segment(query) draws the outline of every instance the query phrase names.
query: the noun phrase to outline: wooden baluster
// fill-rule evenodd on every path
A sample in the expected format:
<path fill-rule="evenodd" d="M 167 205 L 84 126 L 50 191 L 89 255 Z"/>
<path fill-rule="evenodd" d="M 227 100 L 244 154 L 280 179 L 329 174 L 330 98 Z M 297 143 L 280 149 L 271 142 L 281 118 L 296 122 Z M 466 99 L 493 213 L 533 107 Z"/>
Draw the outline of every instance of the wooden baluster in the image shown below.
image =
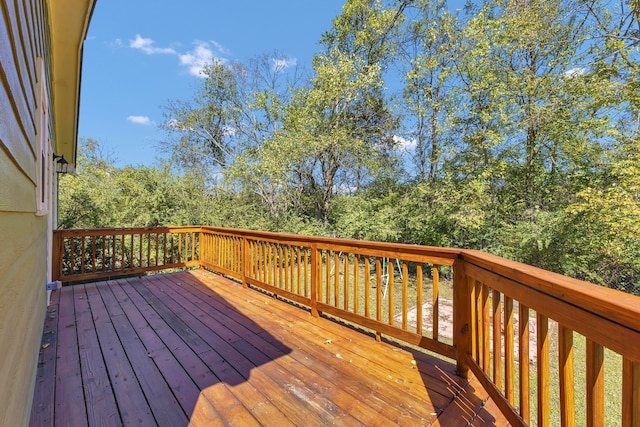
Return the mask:
<path fill-rule="evenodd" d="M 423 311 L 422 313 L 423 305 L 423 266 L 421 262 L 418 262 L 416 266 L 416 329 L 416 333 L 421 336 L 423 332 Z M 437 339 L 437 332 L 434 325 L 433 330 L 433 339 Z"/>
<path fill-rule="evenodd" d="M 331 266 L 331 261 L 330 252 L 327 248 L 327 250 L 325 250 L 325 271 L 326 275 L 325 279 L 325 303 L 329 305 L 330 297 L 331 280 L 330 276 Z"/>
<path fill-rule="evenodd" d="M 480 292 L 481 296 L 481 311 L 482 315 L 481 322 L 481 342 L 482 366 L 484 371 L 489 375 L 490 369 L 490 318 L 489 295 L 489 287 L 483 284 L 480 284 L 481 288 Z"/>
<path fill-rule="evenodd" d="M 253 241 L 252 244 L 253 252 L 252 252 L 254 259 L 254 273 L 253 271 L 254 276 L 253 276 L 256 280 L 260 281 L 261 264 L 260 247 L 260 242 L 258 241 Z"/>
<path fill-rule="evenodd" d="M 232 253 L 232 271 L 234 271 L 243 274 L 243 266 L 244 260 L 242 239 L 237 237 L 230 237 Z"/>
<path fill-rule="evenodd" d="M 304 296 L 310 296 L 309 289 L 309 273 L 308 269 L 309 261 L 309 251 L 306 247 L 304 250 L 303 258 L 304 262 Z M 311 276 L 313 277 L 314 272 L 311 272 Z"/>
<path fill-rule="evenodd" d="M 334 290 L 334 304 L 333 302 L 334 307 L 338 307 L 339 287 L 339 276 L 340 268 L 339 255 L 337 251 L 334 251 L 334 287 L 333 292 Z"/>
<path fill-rule="evenodd" d="M 382 313 L 382 281 L 381 262 L 380 258 L 376 257 L 375 263 L 376 271 L 376 320 L 381 321 Z"/>
<path fill-rule="evenodd" d="M 167 232 L 163 233 L 163 265 L 166 265 L 167 263 Z"/>
<path fill-rule="evenodd" d="M 494 289 L 492 291 L 493 314 L 492 312 L 493 322 L 493 383 L 502 391 L 502 321 L 501 294 Z"/>
<path fill-rule="evenodd" d="M 343 309 L 347 312 L 349 305 L 349 267 L 348 254 L 344 252 L 343 257 L 343 270 L 344 274 L 343 287 Z"/>
<path fill-rule="evenodd" d="M 289 274 L 289 264 L 290 260 L 289 255 L 289 248 L 286 246 L 282 248 L 283 257 L 284 277 L 284 289 L 291 291 L 290 282 L 291 277 Z"/>
<path fill-rule="evenodd" d="M 303 248 L 297 246 L 297 293 L 306 297 L 307 296 L 306 285 L 306 280 L 303 286 L 302 273 L 304 267 L 304 273 L 305 280 L 306 278 L 306 259 L 303 268 L 302 260 L 302 254 Z M 306 254 L 306 248 L 305 251 L 305 256 Z"/>
<path fill-rule="evenodd" d="M 300 295 L 299 276 L 297 281 L 296 278 L 295 270 L 296 266 L 296 249 L 294 246 L 290 246 L 290 274 L 291 282 L 290 284 L 291 288 L 291 292 L 295 293 Z M 296 285 L 297 282 L 297 287 Z"/>
<path fill-rule="evenodd" d="M 359 311 L 359 257 L 356 253 L 354 256 L 354 265 L 353 269 L 354 273 L 354 300 L 353 305 L 354 309 L 353 312 L 357 315 Z"/>
<path fill-rule="evenodd" d="M 262 282 L 266 282 L 266 265 L 265 248 L 264 250 L 265 243 L 262 241 L 257 241 L 258 261 L 258 279 Z"/>
<path fill-rule="evenodd" d="M 281 281 L 280 274 L 281 276 L 280 265 L 280 245 L 274 242 L 273 247 L 273 286 L 279 287 Z"/>
<path fill-rule="evenodd" d="M 296 256 L 295 249 L 293 245 L 288 245 L 288 263 L 287 265 L 289 273 L 289 291 L 297 294 L 296 289 L 296 276 L 295 272 Z"/>
<path fill-rule="evenodd" d="M 221 236 L 221 239 L 220 237 L 222 247 L 220 265 L 222 268 L 229 269 L 230 267 L 229 263 L 230 259 L 230 255 L 229 240 L 227 236 Z"/>
<path fill-rule="evenodd" d="M 370 261 L 370 257 L 365 255 L 364 278 L 364 291 L 365 297 L 364 315 L 366 318 L 370 318 L 370 284 L 371 280 L 370 273 L 371 273 L 370 268 L 371 268 Z"/>
<path fill-rule="evenodd" d="M 278 271 L 279 273 L 278 264 L 278 258 L 277 256 L 278 248 L 277 244 L 273 243 L 269 246 L 271 246 L 271 269 L 270 273 L 272 274 L 271 281 L 272 285 L 277 287 L 278 283 Z"/>
<path fill-rule="evenodd" d="M 196 257 L 196 233 L 189 233 L 189 234 L 191 237 L 191 261 L 195 261 Z"/>
<path fill-rule="evenodd" d="M 267 273 L 268 269 L 267 264 L 268 266 L 266 251 L 266 242 L 260 242 L 260 266 L 261 264 L 260 280 L 265 283 L 267 283 Z"/>
<path fill-rule="evenodd" d="M 230 270 L 232 271 L 241 273 L 243 260 L 242 253 L 242 249 L 241 240 L 236 237 L 229 237 L 230 251 Z"/>
<path fill-rule="evenodd" d="M 595 427 L 604 426 L 604 349 L 601 345 L 587 338 L 586 353 L 586 363 L 587 399 L 587 425 Z"/>
<path fill-rule="evenodd" d="M 389 259 L 387 272 L 388 274 L 388 286 L 387 290 L 388 296 L 388 324 L 394 326 L 395 306 L 395 294 L 394 271 L 394 261 L 396 260 Z M 391 266 L 391 268 L 388 267 Z"/>
<path fill-rule="evenodd" d="M 475 335 L 474 345 L 475 349 L 475 357 L 481 367 L 482 366 L 483 350 L 483 341 L 482 326 L 483 316 L 482 293 L 482 286 L 479 281 L 475 280 L 473 285 L 475 289 L 473 294 L 475 298 L 474 301 L 474 310 L 476 314 L 474 318 L 475 321 L 473 326 Z"/>
<path fill-rule="evenodd" d="M 319 293 L 321 288 L 320 283 L 321 285 L 321 254 L 319 250 L 318 251 L 317 246 L 314 242 L 311 247 L 311 312 L 313 317 L 319 317 L 319 313 L 317 307 L 317 303 L 320 299 Z M 305 256 L 306 258 L 306 251 Z M 305 277 L 306 280 L 306 274 Z"/>
<path fill-rule="evenodd" d="M 112 236 L 112 240 L 111 259 L 111 271 L 115 271 L 116 251 L 117 251 L 116 246 L 117 241 L 117 237 L 115 234 Z"/>
<path fill-rule="evenodd" d="M 274 267 L 275 269 L 274 262 L 274 253 L 275 249 L 272 243 L 267 243 L 268 257 L 268 279 L 267 283 L 272 284 L 270 285 L 275 285 L 274 280 L 275 282 Z"/>
<path fill-rule="evenodd" d="M 83 274 L 85 273 L 85 236 L 82 236 L 81 241 L 81 258 L 80 273 Z"/>
<path fill-rule="evenodd" d="M 439 339 L 439 270 L 438 265 L 433 265 L 432 270 L 432 332 L 433 330 L 432 337 L 435 341 Z"/>
<path fill-rule="evenodd" d="M 408 266 L 406 261 L 402 261 L 402 330 L 408 330 Z"/>
<path fill-rule="evenodd" d="M 276 259 L 277 257 L 277 273 L 278 279 L 277 286 L 281 288 L 283 288 L 283 254 L 283 248 L 281 244 L 277 244 L 276 246 L 277 250 Z"/>
<path fill-rule="evenodd" d="M 513 405 L 515 392 L 514 387 L 514 375 L 515 371 L 514 350 L 514 308 L 513 299 L 505 295 L 504 300 L 504 319 L 505 331 L 504 335 L 505 339 L 505 395 L 510 404 Z"/>
<path fill-rule="evenodd" d="M 537 365 L 538 399 L 538 425 L 542 427 L 548 426 L 550 421 L 549 394 L 550 381 L 549 374 L 549 346 L 548 323 L 548 318 L 538 312 L 536 317 L 537 337 Z"/>
<path fill-rule="evenodd" d="M 242 237 L 241 244 L 241 262 L 242 260 L 241 269 L 241 274 L 243 287 L 245 288 L 249 287 L 246 278 L 251 276 L 251 260 L 254 258 L 249 256 L 250 244 L 246 237 Z"/>
<path fill-rule="evenodd" d="M 178 233 L 178 263 L 181 263 L 182 261 L 182 233 Z M 216 252 L 217 254 L 217 251 Z M 215 262 L 214 263 L 215 265 Z"/>
<path fill-rule="evenodd" d="M 520 415 L 527 424 L 530 423 L 530 369 L 529 346 L 530 341 L 529 332 L 529 308 L 521 303 L 519 303 L 518 315 L 519 331 L 519 376 L 520 380 L 519 385 L 520 389 L 519 396 Z"/>
<path fill-rule="evenodd" d="M 570 329 L 558 324 L 558 341 L 559 363 L 559 376 L 560 396 L 561 418 L 561 426 L 566 427 L 570 427 L 575 426 L 574 382 L 573 340 L 573 333 Z"/>
<path fill-rule="evenodd" d="M 121 237 L 121 243 L 120 262 L 120 270 L 124 269 L 125 259 L 125 245 L 126 247 L 125 240 L 126 236 L 123 234 L 119 237 Z"/>
<path fill-rule="evenodd" d="M 257 279 L 258 264 L 257 263 L 258 258 L 257 257 L 257 245 L 255 241 L 251 240 L 250 243 L 250 250 L 251 268 L 250 272 L 251 278 L 256 279 Z"/>
<path fill-rule="evenodd" d="M 151 235 L 150 231 L 145 233 L 147 246 L 146 261 L 146 265 L 148 268 L 151 264 Z"/>
<path fill-rule="evenodd" d="M 155 235 L 155 265 L 153 266 L 157 267 L 158 266 L 159 254 L 159 233 L 156 232 Z"/>
<path fill-rule="evenodd" d="M 70 274 L 75 274 L 75 239 L 72 235 L 72 237 L 70 237 Z"/>
<path fill-rule="evenodd" d="M 91 272 L 96 272 L 96 241 L 98 236 L 92 236 L 90 240 L 91 240 L 91 265 L 92 269 Z"/>
<path fill-rule="evenodd" d="M 623 361 L 622 410 L 622 427 L 640 427 L 640 363 L 624 358 Z"/>
<path fill-rule="evenodd" d="M 107 246 L 106 245 L 107 235 L 103 235 L 102 237 L 101 246 L 102 251 L 101 262 L 101 271 L 107 271 L 107 269 L 105 265 L 106 263 L 106 250 Z"/>

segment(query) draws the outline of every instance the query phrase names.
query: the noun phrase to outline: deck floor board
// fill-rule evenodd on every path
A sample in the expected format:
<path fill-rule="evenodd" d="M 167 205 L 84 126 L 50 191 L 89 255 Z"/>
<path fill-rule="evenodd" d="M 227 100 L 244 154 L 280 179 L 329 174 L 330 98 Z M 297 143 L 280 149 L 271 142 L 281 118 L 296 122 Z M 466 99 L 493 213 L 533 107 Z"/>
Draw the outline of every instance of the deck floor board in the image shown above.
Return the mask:
<path fill-rule="evenodd" d="M 203 270 L 197 270 L 71 286 L 55 293 L 46 320 L 30 425 L 68 425 L 72 418 L 75 425 L 165 425 L 169 426 L 276 425 L 318 426 L 323 425 L 430 425 L 436 423 L 442 425 L 505 425 L 504 419 L 491 404 L 486 404 L 487 393 L 473 380 L 468 382 L 454 375 L 454 365 L 421 352 L 385 342 L 376 342 L 372 336 L 327 319 L 312 317 L 308 311 Z"/>

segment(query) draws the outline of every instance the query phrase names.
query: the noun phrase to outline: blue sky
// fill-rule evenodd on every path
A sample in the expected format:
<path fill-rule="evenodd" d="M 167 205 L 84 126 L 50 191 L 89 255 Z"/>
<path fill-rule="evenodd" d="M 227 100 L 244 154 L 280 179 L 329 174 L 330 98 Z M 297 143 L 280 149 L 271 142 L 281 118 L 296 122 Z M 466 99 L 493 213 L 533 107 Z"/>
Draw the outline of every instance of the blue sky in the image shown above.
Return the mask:
<path fill-rule="evenodd" d="M 229 61 L 236 60 L 242 61 L 275 50 L 295 59 L 299 65 L 309 68 L 314 53 L 319 49 L 318 42 L 323 32 L 331 28 L 332 19 L 340 13 L 344 0 L 235 0 L 231 1 L 191 0 L 99 0 L 96 5 L 84 49 L 79 130 L 79 137 L 96 139 L 116 161 L 116 165 L 151 165 L 159 154 L 158 143 L 165 135 L 157 126 L 162 120 L 162 107 L 170 99 L 188 99 L 201 82 L 198 72 L 203 62 L 214 57 Z"/>

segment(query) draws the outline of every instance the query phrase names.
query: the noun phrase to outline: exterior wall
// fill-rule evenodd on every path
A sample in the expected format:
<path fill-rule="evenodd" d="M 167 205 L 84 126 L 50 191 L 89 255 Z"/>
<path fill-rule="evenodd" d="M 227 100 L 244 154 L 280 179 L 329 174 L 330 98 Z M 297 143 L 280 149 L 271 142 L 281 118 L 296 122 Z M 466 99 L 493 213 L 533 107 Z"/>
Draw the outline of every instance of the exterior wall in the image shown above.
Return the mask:
<path fill-rule="evenodd" d="M 47 254 L 48 231 L 52 210 L 47 214 L 36 214 L 36 189 L 38 181 L 37 165 L 39 128 L 50 128 L 49 123 L 41 127 L 42 116 L 39 110 L 43 82 L 50 81 L 49 77 L 42 79 L 42 69 L 50 76 L 48 17 L 45 0 L 1 0 L 0 5 L 0 393 L 0 426 L 26 426 L 29 420 L 40 344 L 46 308 Z M 38 57 L 44 58 L 44 67 L 39 64 Z M 50 182 L 56 177 L 50 175 Z"/>

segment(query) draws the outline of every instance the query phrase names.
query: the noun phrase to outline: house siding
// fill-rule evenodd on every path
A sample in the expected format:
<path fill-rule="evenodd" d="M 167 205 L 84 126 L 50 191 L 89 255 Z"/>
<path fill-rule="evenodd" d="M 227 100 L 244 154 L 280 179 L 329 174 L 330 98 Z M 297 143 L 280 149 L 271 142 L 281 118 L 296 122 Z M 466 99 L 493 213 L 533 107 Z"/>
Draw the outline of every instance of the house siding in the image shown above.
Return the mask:
<path fill-rule="evenodd" d="M 49 52 L 46 5 L 44 0 L 3 0 L 0 5 L 0 350 L 0 426 L 26 426 L 29 421 L 42 328 L 46 311 L 47 247 L 48 216 L 36 216 L 36 169 L 38 82 L 37 58 L 44 56 L 47 67 L 51 63 L 44 53 Z"/>

